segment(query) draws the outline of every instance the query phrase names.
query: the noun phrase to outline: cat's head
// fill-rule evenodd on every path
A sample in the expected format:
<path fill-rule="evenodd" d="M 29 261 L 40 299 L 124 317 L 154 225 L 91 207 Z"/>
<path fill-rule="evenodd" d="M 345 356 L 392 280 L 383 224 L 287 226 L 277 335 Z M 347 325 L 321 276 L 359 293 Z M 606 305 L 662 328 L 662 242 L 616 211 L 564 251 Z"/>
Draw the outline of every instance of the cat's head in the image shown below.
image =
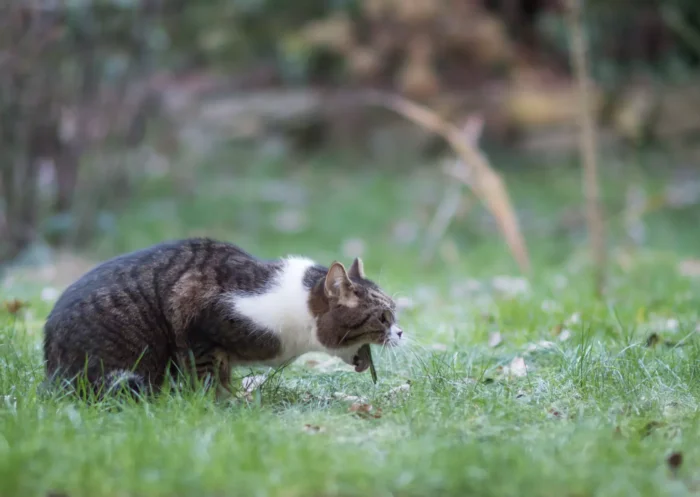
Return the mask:
<path fill-rule="evenodd" d="M 358 373 L 365 370 L 370 366 L 356 354 L 363 344 L 372 344 L 393 347 L 401 344 L 403 332 L 397 323 L 395 302 L 377 285 L 365 277 L 361 260 L 356 258 L 348 270 L 339 262 L 334 262 L 328 270 L 323 281 L 319 283 L 311 299 L 311 308 L 317 319 L 317 328 L 318 340 L 329 353 L 339 357 L 348 364 L 354 365 Z"/>

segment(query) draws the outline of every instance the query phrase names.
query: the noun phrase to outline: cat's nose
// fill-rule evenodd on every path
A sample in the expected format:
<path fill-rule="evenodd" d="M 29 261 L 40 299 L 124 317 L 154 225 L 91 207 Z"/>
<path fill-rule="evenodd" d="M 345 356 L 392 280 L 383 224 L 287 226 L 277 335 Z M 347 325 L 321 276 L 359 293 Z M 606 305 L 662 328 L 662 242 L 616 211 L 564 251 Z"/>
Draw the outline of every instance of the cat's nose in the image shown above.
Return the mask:
<path fill-rule="evenodd" d="M 397 334 L 399 338 L 401 338 L 403 333 L 402 331 L 398 331 Z"/>
<path fill-rule="evenodd" d="M 403 333 L 402 329 L 395 324 L 394 323 L 391 327 L 391 332 L 395 333 L 400 339 Z"/>

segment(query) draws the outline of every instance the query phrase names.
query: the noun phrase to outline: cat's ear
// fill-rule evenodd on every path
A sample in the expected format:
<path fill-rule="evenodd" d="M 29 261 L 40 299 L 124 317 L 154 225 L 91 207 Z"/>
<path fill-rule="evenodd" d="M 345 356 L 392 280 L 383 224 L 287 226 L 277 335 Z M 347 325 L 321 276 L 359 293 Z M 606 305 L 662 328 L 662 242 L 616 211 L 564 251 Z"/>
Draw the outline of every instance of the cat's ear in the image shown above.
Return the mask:
<path fill-rule="evenodd" d="M 355 278 L 364 279 L 365 277 L 364 269 L 362 260 L 359 258 L 355 258 L 351 266 L 348 271 L 349 278 Z"/>
<path fill-rule="evenodd" d="M 354 293 L 354 288 L 353 284 L 349 278 L 344 266 L 339 262 L 334 262 L 330 267 L 326 276 L 325 283 L 325 290 L 326 296 L 332 299 L 337 299 L 340 304 L 351 307 L 357 304 L 357 298 Z"/>

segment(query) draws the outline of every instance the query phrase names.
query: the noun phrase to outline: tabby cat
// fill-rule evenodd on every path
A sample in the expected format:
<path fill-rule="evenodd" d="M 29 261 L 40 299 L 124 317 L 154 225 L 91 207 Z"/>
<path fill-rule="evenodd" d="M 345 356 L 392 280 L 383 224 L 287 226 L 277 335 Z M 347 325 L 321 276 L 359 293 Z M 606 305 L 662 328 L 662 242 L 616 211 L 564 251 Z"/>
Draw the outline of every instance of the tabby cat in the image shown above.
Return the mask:
<path fill-rule="evenodd" d="M 172 373 L 185 372 L 200 380 L 212 379 L 217 386 L 217 397 L 231 394 L 231 367 L 238 365 L 283 365 L 308 352 L 320 351 L 339 357 L 360 373 L 368 368 L 368 362 L 358 351 L 363 344 L 395 346 L 401 342 L 402 330 L 397 326 L 395 302 L 363 274 L 362 260 L 356 258 L 348 270 L 338 261 L 327 268 L 305 258 L 291 257 L 269 261 L 259 260 L 233 244 L 198 238 L 166 242 L 103 262 L 68 287 L 55 304 L 45 324 L 44 356 L 48 378 L 74 384 L 77 378 L 85 377 L 94 391 L 105 392 L 121 384 L 138 393 L 157 392 Z"/>

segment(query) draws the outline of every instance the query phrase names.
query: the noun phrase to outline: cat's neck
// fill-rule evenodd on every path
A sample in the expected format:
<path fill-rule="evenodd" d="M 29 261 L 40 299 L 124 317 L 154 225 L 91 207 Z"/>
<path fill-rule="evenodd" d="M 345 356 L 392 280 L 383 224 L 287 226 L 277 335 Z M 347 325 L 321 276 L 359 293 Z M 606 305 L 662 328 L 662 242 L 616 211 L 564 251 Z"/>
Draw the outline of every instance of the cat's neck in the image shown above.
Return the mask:
<path fill-rule="evenodd" d="M 233 312 L 248 319 L 257 326 L 275 334 L 281 342 L 281 356 L 274 362 L 292 359 L 305 353 L 325 350 L 317 338 L 316 319 L 309 308 L 310 283 L 315 279 L 318 266 L 310 259 L 295 257 L 290 257 L 279 261 L 280 267 L 273 279 L 260 293 L 252 295 L 230 294 L 227 298 L 232 307 Z"/>

